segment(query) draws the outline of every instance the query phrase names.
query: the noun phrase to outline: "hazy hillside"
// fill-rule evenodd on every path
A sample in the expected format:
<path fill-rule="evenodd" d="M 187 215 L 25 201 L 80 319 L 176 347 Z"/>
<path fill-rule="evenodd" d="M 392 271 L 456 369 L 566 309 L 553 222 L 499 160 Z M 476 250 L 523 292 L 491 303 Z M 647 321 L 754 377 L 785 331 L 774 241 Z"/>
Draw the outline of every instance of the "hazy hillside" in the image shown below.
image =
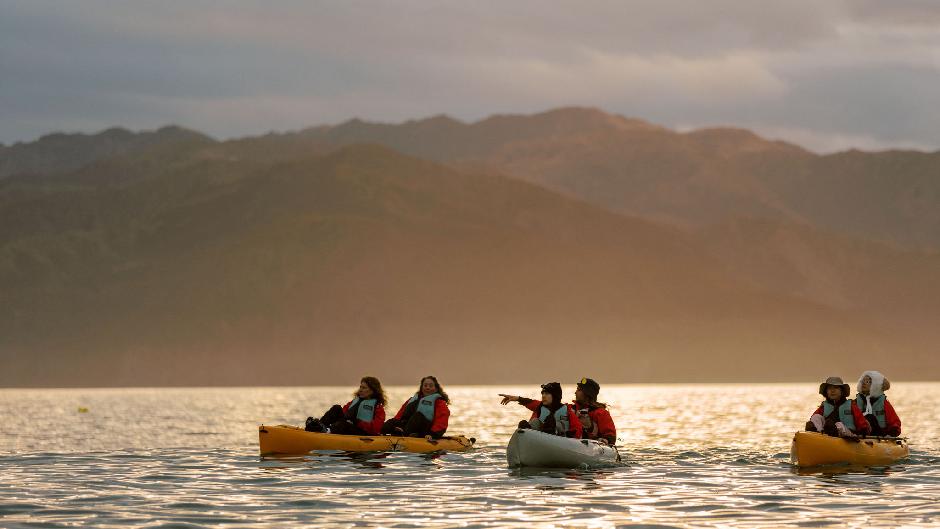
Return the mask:
<path fill-rule="evenodd" d="M 168 126 L 155 131 L 135 133 L 122 128 L 113 128 L 94 134 L 71 134 L 57 133 L 46 135 L 33 142 L 15 144 L 11 146 L 0 146 L 0 179 L 15 174 L 42 174 L 70 171 L 101 159 L 143 151 L 155 145 L 197 141 L 208 143 L 213 141 L 205 135 L 175 126 Z"/>
<path fill-rule="evenodd" d="M 555 189 L 616 211 L 682 225 L 696 227 L 744 216 L 810 224 L 822 229 L 912 247 L 940 248 L 940 152 L 928 153 L 893 151 L 875 153 L 847 152 L 823 157 L 782 142 L 765 140 L 744 129 L 718 128 L 681 133 L 592 109 L 566 108 L 533 115 L 498 116 L 468 125 L 443 116 L 395 125 L 368 123 L 356 120 L 332 127 L 321 127 L 286 137 L 306 139 L 321 148 L 363 142 L 379 143 L 408 154 L 475 169 L 497 171 Z"/>
<path fill-rule="evenodd" d="M 906 151 L 891 151 L 872 153 L 850 151 L 826 156 L 815 156 L 805 160 L 751 161 L 746 166 L 767 188 L 789 206 L 796 215 L 814 225 L 860 238 L 873 239 L 891 244 L 940 250 L 940 151 L 929 153 Z"/>
<path fill-rule="evenodd" d="M 219 159 L 194 146 L 154 164 L 152 152 L 103 162 L 71 174 L 45 178 L 12 178 L 0 183 L 0 287 L 4 293 L 0 331 L 4 385 L 59 384 L 344 383 L 366 370 L 403 383 L 428 370 L 462 382 L 535 380 L 588 370 L 613 380 L 712 379 L 806 377 L 816 372 L 799 360 L 828 355 L 818 368 L 824 370 L 904 347 L 895 369 L 912 377 L 925 335 L 898 336 L 892 322 L 757 291 L 735 280 L 694 241 L 680 231 L 613 214 L 524 183 L 501 177 L 465 174 L 376 147 L 355 147 L 281 163 L 255 164 Z M 768 372 L 767 354 L 790 359 Z"/>
<path fill-rule="evenodd" d="M 892 246 L 832 234 L 804 225 L 764 220 L 742 218 L 705 228 L 696 237 L 714 257 L 722 261 L 731 275 L 756 287 L 783 294 L 795 296 L 834 307 L 850 310 L 872 312 L 893 320 L 932 325 L 940 313 L 940 252 L 928 253 L 902 250 Z"/>
<path fill-rule="evenodd" d="M 110 131 L 94 135 L 55 135 L 0 150 L 5 167 L 27 168 L 0 179 L 0 377 L 0 385 L 263 384 L 345 383 L 367 370 L 399 383 L 431 371 L 460 382 L 519 382 L 598 372 L 611 381 L 805 379 L 855 366 L 878 366 L 900 378 L 940 377 L 934 344 L 940 336 L 940 255 L 901 247 L 930 242 L 938 226 L 936 154 L 852 152 L 823 157 L 737 129 L 710 129 L 682 134 L 593 110 L 565 109 L 532 116 L 499 116 L 468 125 L 443 117 L 397 125 L 351 123 L 222 142 L 176 127 L 140 134 Z M 379 143 L 426 159 L 410 157 L 382 147 L 354 143 Z"/>
<path fill-rule="evenodd" d="M 52 133 L 36 142 L 0 148 L 0 178 L 13 174 L 63 172 L 115 155 L 131 154 L 156 145 L 200 141 L 219 158 L 253 162 L 283 161 L 361 143 L 380 144 L 406 154 L 479 172 L 496 172 L 535 183 L 616 211 L 695 229 L 739 217 L 759 218 L 810 225 L 827 231 L 914 248 L 940 249 L 940 153 L 893 151 L 866 153 L 856 151 L 820 156 L 783 142 L 765 140 L 744 129 L 716 128 L 680 133 L 644 122 L 585 108 L 565 108 L 532 115 L 498 115 L 470 124 L 442 116 L 396 124 L 369 123 L 356 119 L 334 126 L 321 125 L 296 133 L 276 134 L 217 143 L 202 135 L 179 127 L 166 127 L 155 132 L 135 134 L 115 128 L 93 135 Z"/>

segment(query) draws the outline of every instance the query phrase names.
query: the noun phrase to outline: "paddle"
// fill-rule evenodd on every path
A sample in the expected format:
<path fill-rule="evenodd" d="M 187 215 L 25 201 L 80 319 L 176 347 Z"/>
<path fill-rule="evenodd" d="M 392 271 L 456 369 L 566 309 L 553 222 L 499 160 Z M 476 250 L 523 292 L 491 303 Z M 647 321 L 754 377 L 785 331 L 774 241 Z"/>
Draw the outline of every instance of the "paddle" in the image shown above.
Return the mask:
<path fill-rule="evenodd" d="M 907 442 L 907 437 L 898 437 L 876 436 L 857 436 L 851 437 L 841 437 L 841 438 L 851 442 L 874 441 L 888 441 L 892 442 L 901 441 Z M 872 443 L 867 443 L 870 445 Z"/>

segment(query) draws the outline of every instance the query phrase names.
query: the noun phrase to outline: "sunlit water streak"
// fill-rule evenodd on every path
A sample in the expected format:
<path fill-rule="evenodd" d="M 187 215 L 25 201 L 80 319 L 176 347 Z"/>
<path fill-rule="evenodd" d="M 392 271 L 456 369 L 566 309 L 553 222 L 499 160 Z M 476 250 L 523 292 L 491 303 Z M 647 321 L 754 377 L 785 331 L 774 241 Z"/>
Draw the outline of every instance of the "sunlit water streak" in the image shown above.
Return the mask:
<path fill-rule="evenodd" d="M 812 383 L 797 385 L 668 385 L 604 386 L 601 397 L 611 404 L 626 462 L 622 468 L 587 471 L 512 470 L 505 465 L 505 447 L 514 425 L 528 414 L 519 405 L 499 406 L 496 392 L 535 394 L 537 387 L 450 387 L 453 414 L 450 431 L 478 437 L 478 448 L 470 452 L 427 456 L 403 453 L 350 455 L 335 453 L 283 458 L 258 457 L 257 424 L 301 423 L 306 416 L 321 413 L 330 403 L 347 401 L 349 388 L 299 388 L 0 390 L 0 527 L 230 527 L 365 526 L 410 527 L 547 525 L 552 526 L 607 527 L 629 525 L 738 527 L 791 526 L 935 526 L 940 524 L 940 409 L 940 383 L 895 384 L 889 394 L 912 441 L 912 458 L 889 468 L 832 470 L 801 475 L 787 464 L 790 438 L 819 402 Z M 413 388 L 391 388 L 392 413 Z"/>

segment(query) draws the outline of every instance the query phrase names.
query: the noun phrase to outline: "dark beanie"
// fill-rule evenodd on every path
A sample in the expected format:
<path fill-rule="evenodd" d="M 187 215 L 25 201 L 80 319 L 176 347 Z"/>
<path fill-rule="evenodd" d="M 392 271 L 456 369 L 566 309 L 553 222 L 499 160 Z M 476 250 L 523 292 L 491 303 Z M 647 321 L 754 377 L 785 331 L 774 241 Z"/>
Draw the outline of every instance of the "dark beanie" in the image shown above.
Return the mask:
<path fill-rule="evenodd" d="M 557 406 L 563 403 L 562 398 L 562 388 L 559 382 L 552 382 L 541 385 L 541 392 L 551 394 L 553 398 L 553 406 Z"/>
<path fill-rule="evenodd" d="M 599 393 L 600 387 L 598 383 L 592 379 L 588 378 L 582 378 L 577 385 L 578 389 L 580 389 L 587 397 L 593 401 L 596 401 Z"/>

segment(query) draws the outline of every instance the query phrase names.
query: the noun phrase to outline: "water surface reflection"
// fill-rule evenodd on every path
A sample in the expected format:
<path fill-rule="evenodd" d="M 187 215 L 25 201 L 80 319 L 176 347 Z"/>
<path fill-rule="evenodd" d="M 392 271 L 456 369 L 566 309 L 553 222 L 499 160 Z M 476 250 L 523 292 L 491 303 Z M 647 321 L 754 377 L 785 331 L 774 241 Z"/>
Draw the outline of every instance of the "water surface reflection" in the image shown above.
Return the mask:
<path fill-rule="evenodd" d="M 619 425 L 624 467 L 593 470 L 507 469 L 504 448 L 523 410 L 496 404 L 497 392 L 526 393 L 532 388 L 448 387 L 453 401 L 452 431 L 478 437 L 477 449 L 464 453 L 422 455 L 402 453 L 372 454 L 323 453 L 297 457 L 259 458 L 257 450 L 257 423 L 296 423 L 349 393 L 347 388 L 152 389 L 129 390 L 0 390 L 0 527 L 52 526 L 70 524 L 100 527 L 164 526 L 187 527 L 351 527 L 355 526 L 418 527 L 552 525 L 556 526 L 609 527 L 636 524 L 683 527 L 850 526 L 934 526 L 940 523 L 940 418 L 937 407 L 914 407 L 915 402 L 934 402 L 940 395 L 940 384 L 897 384 L 890 393 L 911 441 L 912 457 L 892 467 L 797 470 L 788 465 L 789 437 L 818 403 L 812 385 L 604 386 L 602 393 Z M 403 400 L 410 388 L 392 388 L 391 401 Z"/>

